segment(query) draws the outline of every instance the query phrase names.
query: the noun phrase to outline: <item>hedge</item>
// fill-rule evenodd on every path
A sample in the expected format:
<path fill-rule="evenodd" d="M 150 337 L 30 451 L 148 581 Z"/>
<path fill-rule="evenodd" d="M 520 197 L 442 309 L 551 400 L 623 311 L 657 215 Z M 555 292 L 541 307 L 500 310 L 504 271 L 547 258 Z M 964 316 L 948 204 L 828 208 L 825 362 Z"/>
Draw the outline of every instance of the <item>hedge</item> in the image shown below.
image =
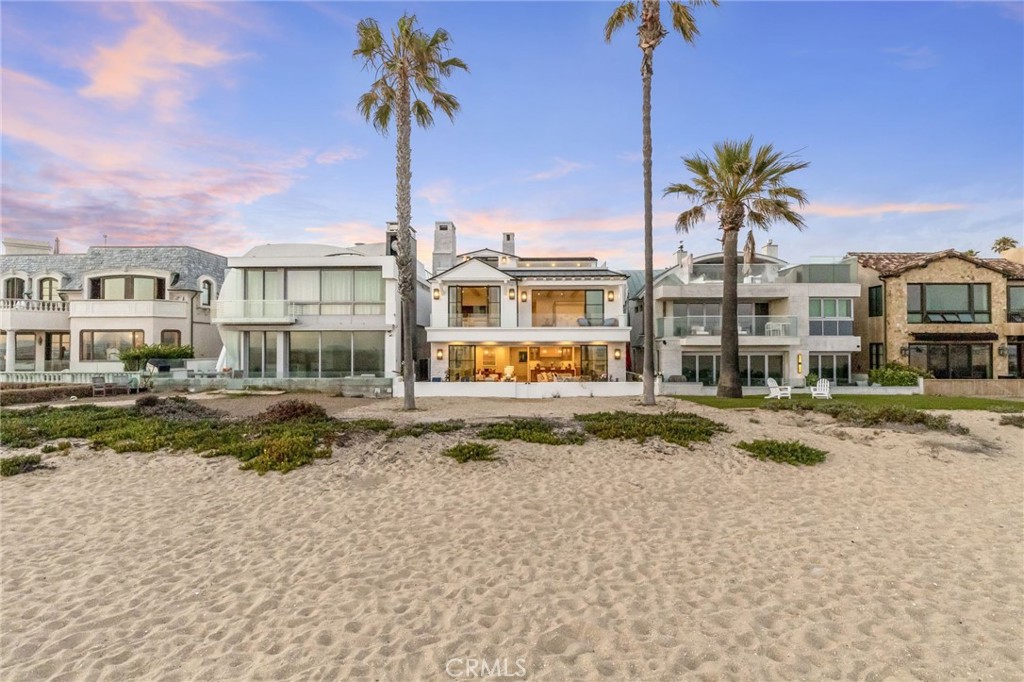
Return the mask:
<path fill-rule="evenodd" d="M 5 406 L 67 399 L 72 396 L 83 397 L 89 397 L 93 395 L 92 385 L 76 385 L 62 385 L 39 388 L 19 389 L 10 390 L 5 387 L 0 392 L 0 406 Z"/>

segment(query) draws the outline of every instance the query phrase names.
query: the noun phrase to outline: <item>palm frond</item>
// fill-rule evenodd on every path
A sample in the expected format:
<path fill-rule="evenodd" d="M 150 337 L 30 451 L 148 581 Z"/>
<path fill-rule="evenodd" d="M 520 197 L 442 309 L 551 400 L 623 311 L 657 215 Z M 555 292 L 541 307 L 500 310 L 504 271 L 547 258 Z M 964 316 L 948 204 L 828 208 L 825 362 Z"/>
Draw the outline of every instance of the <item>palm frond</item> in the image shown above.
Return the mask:
<path fill-rule="evenodd" d="M 639 13 L 638 4 L 636 0 L 625 0 L 612 13 L 606 23 L 605 28 L 605 38 L 606 42 L 610 42 L 613 34 L 627 23 L 635 21 Z"/>
<path fill-rule="evenodd" d="M 682 212 L 678 216 L 675 225 L 675 229 L 679 232 L 688 232 L 693 228 L 705 220 L 706 214 L 704 207 L 699 205 Z"/>
<path fill-rule="evenodd" d="M 411 106 L 411 112 L 418 125 L 423 128 L 428 128 L 432 126 L 434 122 L 433 115 L 430 107 L 427 103 L 420 99 L 416 99 Z"/>
<path fill-rule="evenodd" d="M 384 100 L 379 102 L 373 113 L 372 122 L 375 129 L 382 134 L 387 134 L 392 112 L 392 102 Z"/>
<path fill-rule="evenodd" d="M 691 10 L 690 4 L 674 0 L 670 0 L 669 6 L 672 17 L 672 26 L 675 31 L 681 35 L 686 42 L 691 44 L 695 43 L 696 39 L 700 34 L 696 21 Z"/>

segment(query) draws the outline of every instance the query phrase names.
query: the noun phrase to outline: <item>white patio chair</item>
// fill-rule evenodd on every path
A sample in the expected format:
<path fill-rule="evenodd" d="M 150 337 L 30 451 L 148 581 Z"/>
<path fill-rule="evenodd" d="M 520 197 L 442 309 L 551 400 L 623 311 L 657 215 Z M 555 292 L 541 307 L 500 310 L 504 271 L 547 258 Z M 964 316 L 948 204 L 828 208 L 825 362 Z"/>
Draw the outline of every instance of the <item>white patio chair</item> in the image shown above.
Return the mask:
<path fill-rule="evenodd" d="M 766 383 L 770 393 L 764 398 L 769 398 L 780 399 L 784 397 L 790 400 L 792 388 L 791 386 L 780 386 L 774 378 L 767 378 Z"/>
<path fill-rule="evenodd" d="M 811 392 L 812 398 L 832 399 L 829 380 L 825 379 L 820 379 L 817 383 L 815 387 L 812 387 Z"/>

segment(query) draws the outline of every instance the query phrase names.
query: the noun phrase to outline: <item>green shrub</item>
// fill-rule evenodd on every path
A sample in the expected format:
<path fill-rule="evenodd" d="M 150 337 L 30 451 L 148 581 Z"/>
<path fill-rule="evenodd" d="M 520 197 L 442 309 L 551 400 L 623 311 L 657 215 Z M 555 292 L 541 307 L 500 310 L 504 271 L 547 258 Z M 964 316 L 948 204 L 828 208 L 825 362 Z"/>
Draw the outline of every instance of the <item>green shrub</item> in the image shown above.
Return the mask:
<path fill-rule="evenodd" d="M 460 430 L 465 427 L 465 422 L 461 420 L 444 421 L 416 424 L 395 428 L 389 433 L 388 438 L 390 440 L 406 437 L 418 438 L 428 433 L 448 433 Z"/>
<path fill-rule="evenodd" d="M 534 443 L 556 445 L 581 444 L 585 442 L 585 436 L 577 431 L 564 431 L 560 433 L 556 431 L 557 424 L 549 420 L 534 418 L 512 420 L 488 425 L 479 430 L 478 434 L 480 438 L 491 440 L 518 440 Z"/>
<path fill-rule="evenodd" d="M 122 350 L 119 355 L 126 371 L 138 371 L 144 369 L 149 360 L 154 358 L 167 359 L 189 359 L 194 358 L 194 350 L 192 346 L 183 346 L 159 344 L 150 344 Z"/>
<path fill-rule="evenodd" d="M 576 419 L 581 422 L 588 433 L 602 439 L 613 439 L 634 440 L 642 444 L 650 437 L 658 437 L 667 442 L 686 446 L 693 442 L 708 442 L 715 434 L 729 431 L 726 425 L 689 413 L 640 414 L 619 411 L 611 413 L 606 412 L 576 415 Z"/>
<path fill-rule="evenodd" d="M 497 447 L 492 445 L 471 441 L 458 444 L 445 450 L 441 455 L 455 459 L 460 463 L 465 463 L 469 461 L 492 461 L 497 458 L 493 455 L 497 452 Z"/>
<path fill-rule="evenodd" d="M 931 374 L 908 365 L 896 362 L 890 362 L 883 367 L 869 371 L 869 383 L 884 386 L 916 386 L 920 377 L 930 378 Z"/>
<path fill-rule="evenodd" d="M 314 403 L 296 399 L 289 399 L 274 404 L 256 416 L 253 420 L 258 423 L 280 423 L 298 421 L 324 421 L 330 419 L 323 407 Z"/>
<path fill-rule="evenodd" d="M 161 399 L 154 395 L 148 395 L 137 399 L 135 405 L 139 414 L 151 417 L 160 417 L 166 419 L 178 421 L 197 421 L 214 419 L 223 416 L 223 412 L 205 406 L 198 402 L 179 396 L 173 396 L 165 399 Z"/>
<path fill-rule="evenodd" d="M 818 375 L 815 373 L 808 373 L 805 377 L 805 386 L 815 386 L 819 379 Z"/>
<path fill-rule="evenodd" d="M 70 442 L 65 440 L 66 441 L 61 441 L 55 444 L 49 443 L 43 446 L 40 451 L 45 454 L 56 453 L 54 452 L 66 453 L 71 449 L 72 445 Z"/>
<path fill-rule="evenodd" d="M 3 390 L 0 390 L 0 406 L 5 406 L 62 400 L 72 397 L 91 397 L 93 393 L 91 385 L 58 385 L 20 389 L 13 389 L 4 384 Z"/>
<path fill-rule="evenodd" d="M 0 459 L 0 476 L 6 477 L 28 472 L 41 467 L 41 456 L 37 454 L 33 455 L 21 455 Z"/>
<path fill-rule="evenodd" d="M 1000 418 L 999 425 L 1008 425 L 1015 426 L 1019 428 L 1024 428 L 1024 415 L 1018 414 L 1012 415 L 1005 415 Z"/>
<path fill-rule="evenodd" d="M 339 427 L 342 431 L 361 431 L 382 432 L 390 430 L 393 426 L 392 422 L 386 419 L 372 418 L 362 418 L 364 419 L 343 420 L 338 423 Z"/>
<path fill-rule="evenodd" d="M 762 461 L 767 460 L 794 465 L 804 465 L 811 466 L 825 461 L 827 453 L 823 451 L 803 444 L 797 441 L 782 441 L 761 439 L 747 442 L 742 440 L 735 446 L 746 451 L 751 456 Z"/>

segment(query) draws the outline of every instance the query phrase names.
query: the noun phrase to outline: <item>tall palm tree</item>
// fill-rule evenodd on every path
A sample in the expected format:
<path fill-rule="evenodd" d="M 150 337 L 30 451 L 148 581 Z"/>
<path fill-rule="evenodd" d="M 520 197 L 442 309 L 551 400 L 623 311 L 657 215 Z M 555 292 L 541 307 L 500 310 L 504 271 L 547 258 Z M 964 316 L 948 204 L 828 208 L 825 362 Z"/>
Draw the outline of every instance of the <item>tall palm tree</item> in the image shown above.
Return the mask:
<path fill-rule="evenodd" d="M 1017 240 L 1008 236 L 1004 236 L 996 239 L 992 247 L 992 251 L 997 254 L 999 254 L 1007 250 L 1017 248 L 1019 244 Z"/>
<path fill-rule="evenodd" d="M 353 57 L 362 59 L 366 70 L 371 71 L 376 78 L 369 91 L 359 97 L 358 106 L 360 113 L 381 133 L 386 135 L 393 117 L 397 128 L 396 149 L 396 208 L 398 224 L 398 245 L 399 287 L 402 303 L 402 370 L 404 386 L 404 409 L 415 409 L 414 385 L 415 373 L 413 345 L 416 327 L 416 255 L 411 248 L 411 127 L 413 116 L 420 127 L 427 128 L 434 124 L 433 110 L 440 111 L 452 120 L 460 108 L 457 98 L 441 89 L 442 81 L 457 69 L 468 71 L 466 64 L 459 58 L 449 57 L 451 46 L 450 35 L 442 28 L 429 35 L 418 27 L 415 15 L 406 14 L 401 17 L 386 40 L 377 21 L 371 18 L 364 19 L 357 24 L 358 47 L 353 51 Z"/>
<path fill-rule="evenodd" d="M 805 225 L 803 219 L 794 209 L 793 202 L 802 207 L 807 201 L 804 191 L 787 184 L 789 173 L 808 167 L 809 163 L 776 151 L 770 143 L 753 149 L 753 137 L 743 141 L 729 141 L 715 144 L 713 159 L 702 152 L 683 158 L 684 166 L 693 176 L 688 183 L 668 185 L 663 195 L 683 195 L 696 205 L 677 216 L 676 229 L 681 232 L 687 232 L 703 221 L 709 209 L 715 211 L 719 219 L 724 260 L 721 347 L 722 362 L 717 395 L 721 397 L 743 397 L 738 372 L 739 362 L 737 307 L 737 252 L 738 236 L 745 223 L 766 230 L 775 222 L 786 222 L 802 230 Z"/>
<path fill-rule="evenodd" d="M 643 405 L 655 405 L 654 384 L 654 330 L 652 152 L 651 117 L 651 93 L 654 51 L 668 33 L 661 21 L 661 0 L 625 0 L 613 12 L 605 25 L 605 41 L 610 42 L 613 34 L 625 25 L 640 19 L 637 30 L 639 46 L 642 52 L 641 70 L 642 86 L 642 142 L 644 197 L 644 264 L 643 331 L 644 335 L 643 358 Z M 672 27 L 687 43 L 694 44 L 699 33 L 691 8 L 705 4 L 718 5 L 718 0 L 689 0 L 685 2 L 670 0 L 668 4 L 672 19 Z"/>

